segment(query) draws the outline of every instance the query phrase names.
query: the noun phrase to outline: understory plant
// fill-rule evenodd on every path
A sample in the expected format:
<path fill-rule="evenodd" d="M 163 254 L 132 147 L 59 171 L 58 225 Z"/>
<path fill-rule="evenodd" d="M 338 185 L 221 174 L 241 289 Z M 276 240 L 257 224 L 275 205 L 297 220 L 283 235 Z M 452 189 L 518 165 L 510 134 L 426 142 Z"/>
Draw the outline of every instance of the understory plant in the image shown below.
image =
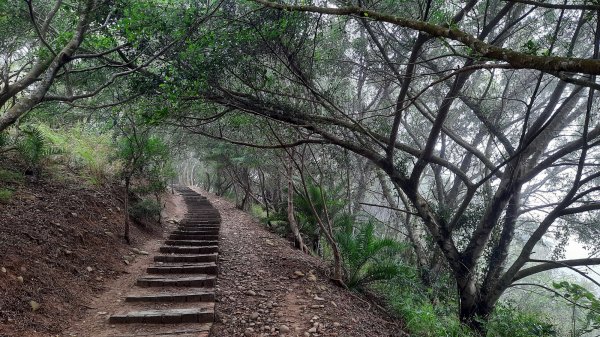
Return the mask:
<path fill-rule="evenodd" d="M 344 267 L 346 274 L 345 284 L 352 289 L 360 289 L 371 283 L 378 281 L 390 280 L 399 275 L 402 269 L 402 265 L 398 257 L 407 247 L 403 244 L 396 241 L 390 238 L 381 238 L 376 235 L 375 230 L 375 224 L 373 219 L 369 219 L 367 222 L 355 224 L 352 218 L 348 216 L 344 216 L 337 222 L 341 225 L 336 238 L 342 255 Z"/>
<path fill-rule="evenodd" d="M 45 137 L 42 131 L 37 127 L 32 125 L 28 125 L 21 128 L 21 136 L 17 143 L 17 150 L 25 162 L 26 166 L 25 174 L 30 174 L 37 179 L 41 176 L 42 170 L 48 159 L 52 156 L 64 153 L 64 151 L 55 145 Z"/>

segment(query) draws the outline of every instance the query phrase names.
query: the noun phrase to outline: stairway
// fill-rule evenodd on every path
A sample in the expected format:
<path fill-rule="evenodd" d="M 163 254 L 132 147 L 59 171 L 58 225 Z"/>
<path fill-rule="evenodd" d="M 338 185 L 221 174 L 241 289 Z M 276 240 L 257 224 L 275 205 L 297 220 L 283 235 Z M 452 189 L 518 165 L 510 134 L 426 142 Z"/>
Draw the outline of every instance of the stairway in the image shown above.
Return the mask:
<path fill-rule="evenodd" d="M 215 285 L 218 272 L 218 249 L 220 221 L 219 213 L 206 198 L 186 187 L 176 189 L 178 193 L 183 197 L 187 207 L 187 212 L 182 222 L 168 237 L 159 250 L 159 255 L 154 256 L 155 264 L 147 268 L 147 274 L 137 279 L 135 293 L 129 294 L 125 299 L 122 311 L 109 316 L 109 324 L 132 324 L 140 334 L 133 334 L 129 336 L 189 336 L 202 337 L 207 336 L 214 318 Z"/>

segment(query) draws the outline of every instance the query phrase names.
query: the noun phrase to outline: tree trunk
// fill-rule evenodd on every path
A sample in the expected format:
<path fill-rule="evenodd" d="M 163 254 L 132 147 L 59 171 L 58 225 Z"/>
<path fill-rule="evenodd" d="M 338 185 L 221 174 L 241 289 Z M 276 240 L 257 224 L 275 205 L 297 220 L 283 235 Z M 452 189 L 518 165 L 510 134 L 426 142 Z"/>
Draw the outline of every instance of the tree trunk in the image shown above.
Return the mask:
<path fill-rule="evenodd" d="M 481 296 L 481 294 L 475 283 L 473 277 L 466 276 L 468 277 L 460 279 L 457 283 L 460 303 L 459 308 L 459 317 L 461 322 L 469 327 L 481 336 L 485 336 L 485 323 L 488 319 L 496 303 L 496 300 Z"/>
<path fill-rule="evenodd" d="M 130 181 L 130 177 L 126 177 L 125 180 L 125 187 L 124 208 L 124 238 L 128 245 L 129 243 L 130 245 L 130 234 L 129 213 L 129 199 Z"/>
<path fill-rule="evenodd" d="M 287 216 L 290 229 L 294 237 L 294 245 L 303 252 L 307 253 L 309 250 L 304 243 L 300 232 L 298 226 L 294 213 L 293 195 L 294 193 L 293 189 L 292 170 L 292 166 L 290 162 L 287 166 L 287 178 L 288 182 L 287 199 Z"/>

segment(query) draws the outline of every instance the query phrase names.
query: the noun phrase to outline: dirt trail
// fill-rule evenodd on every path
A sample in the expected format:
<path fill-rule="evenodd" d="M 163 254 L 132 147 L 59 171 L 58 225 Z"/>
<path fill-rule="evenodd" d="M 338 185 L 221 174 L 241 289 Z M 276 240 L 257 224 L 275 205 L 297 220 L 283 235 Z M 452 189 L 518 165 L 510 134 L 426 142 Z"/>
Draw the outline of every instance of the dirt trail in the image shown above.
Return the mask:
<path fill-rule="evenodd" d="M 196 188 L 203 195 L 219 210 L 222 220 L 219 272 L 216 309 L 217 321 L 213 326 L 210 336 L 358 336 L 405 336 L 399 322 L 395 322 L 385 314 L 358 296 L 333 284 L 323 272 L 327 269 L 322 260 L 302 253 L 292 247 L 290 242 L 268 231 L 248 214 L 236 209 L 233 203 Z"/>

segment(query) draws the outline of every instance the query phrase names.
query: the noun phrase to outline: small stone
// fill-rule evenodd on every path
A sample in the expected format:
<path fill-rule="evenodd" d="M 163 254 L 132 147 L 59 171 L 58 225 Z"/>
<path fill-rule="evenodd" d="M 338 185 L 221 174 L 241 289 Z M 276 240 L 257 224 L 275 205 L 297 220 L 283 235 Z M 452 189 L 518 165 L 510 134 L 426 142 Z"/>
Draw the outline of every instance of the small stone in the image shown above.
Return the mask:
<path fill-rule="evenodd" d="M 302 272 L 297 270 L 297 271 L 294 272 L 294 276 L 295 275 L 299 277 L 303 277 L 305 274 Z"/>
<path fill-rule="evenodd" d="M 252 296 L 256 296 L 256 292 L 253 291 L 253 290 L 249 290 L 244 293 L 247 295 Z"/>
<path fill-rule="evenodd" d="M 88 272 L 92 272 L 94 270 L 91 266 L 87 266 L 86 269 Z"/>
<path fill-rule="evenodd" d="M 74 217 L 77 217 L 79 215 L 77 213 L 73 212 L 70 214 Z"/>
<path fill-rule="evenodd" d="M 99 315 L 105 315 L 109 313 L 102 311 L 100 312 L 96 313 Z"/>
<path fill-rule="evenodd" d="M 290 329 L 287 325 L 282 325 L 279 327 L 279 331 L 283 333 L 287 333 L 291 330 Z"/>
<path fill-rule="evenodd" d="M 127 265 L 128 265 L 131 263 L 127 260 L 122 261 Z"/>
<path fill-rule="evenodd" d="M 23 266 L 21 267 L 20 268 L 21 273 L 22 272 L 26 272 L 27 270 L 27 268 Z"/>
<path fill-rule="evenodd" d="M 40 304 L 37 302 L 33 300 L 32 299 L 29 303 L 32 309 L 32 311 L 36 311 L 40 308 Z"/>
<path fill-rule="evenodd" d="M 317 281 L 317 277 L 313 274 L 312 273 L 308 275 L 307 278 L 308 280 L 313 282 Z"/>
<path fill-rule="evenodd" d="M 255 329 L 248 327 L 250 328 L 246 328 L 245 332 L 243 333 L 247 336 L 251 336 L 253 334 L 254 330 Z"/>
<path fill-rule="evenodd" d="M 325 299 L 320 297 L 317 295 L 315 295 L 313 299 L 317 301 L 325 301 Z"/>
<path fill-rule="evenodd" d="M 250 316 L 250 319 L 255 320 L 259 317 L 259 314 L 257 312 L 253 312 Z"/>
<path fill-rule="evenodd" d="M 341 324 L 338 322 L 334 322 L 333 325 L 335 327 L 340 327 Z"/>
<path fill-rule="evenodd" d="M 2 273 L 7 273 L 7 271 L 5 267 L 2 267 L 1 270 Z"/>
<path fill-rule="evenodd" d="M 139 253 L 141 255 L 148 255 L 150 254 L 146 251 L 140 250 Z"/>
<path fill-rule="evenodd" d="M 105 235 L 110 236 L 108 237 L 112 237 L 115 235 L 113 233 L 109 231 L 105 231 L 105 233 L 104 231 Z"/>
<path fill-rule="evenodd" d="M 131 251 L 136 254 L 140 254 L 140 250 L 136 248 L 132 248 Z"/>
<path fill-rule="evenodd" d="M 315 333 L 317 332 L 317 328 L 315 327 L 313 327 L 309 329 L 308 332 L 311 333 Z"/>
<path fill-rule="evenodd" d="M 71 255 L 72 253 L 72 251 L 68 250 L 64 250 L 65 255 Z"/>
<path fill-rule="evenodd" d="M 24 279 L 23 276 L 18 276 L 17 279 L 20 283 L 24 283 Z"/>

